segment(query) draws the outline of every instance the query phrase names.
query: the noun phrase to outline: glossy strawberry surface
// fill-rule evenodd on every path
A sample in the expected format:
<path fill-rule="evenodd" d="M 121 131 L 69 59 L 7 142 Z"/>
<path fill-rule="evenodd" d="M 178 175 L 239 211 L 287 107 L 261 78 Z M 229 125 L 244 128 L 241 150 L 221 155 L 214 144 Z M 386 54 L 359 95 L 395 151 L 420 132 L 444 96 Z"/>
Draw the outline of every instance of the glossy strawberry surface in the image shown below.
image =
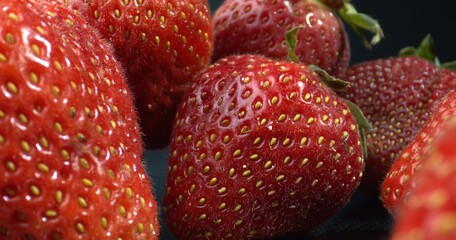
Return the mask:
<path fill-rule="evenodd" d="M 399 240 L 431 239 L 448 240 L 456 238 L 456 192 L 455 188 L 456 180 L 456 116 L 453 111 L 453 115 L 449 116 L 441 131 L 441 134 L 435 137 L 433 142 L 429 144 L 428 151 L 421 157 L 422 167 L 415 177 L 416 187 L 410 192 L 409 199 L 402 205 L 392 232 L 392 239 Z"/>
<path fill-rule="evenodd" d="M 199 75 L 185 97 L 178 111 L 170 149 L 168 176 L 164 202 L 167 224 L 179 239 L 223 239 L 228 238 L 241 239 L 269 237 L 291 232 L 311 229 L 331 216 L 346 203 L 360 182 L 364 163 L 357 126 L 345 102 L 326 87 L 316 74 L 304 65 L 281 61 L 277 61 L 254 55 L 240 55 L 219 60 Z"/>
<path fill-rule="evenodd" d="M 115 59 L 110 47 L 78 17 L 57 2 L 36 0 L 0 1 L 0 197 L 0 239 L 105 239 L 110 238 L 133 239 L 158 239 L 160 228 L 157 218 L 157 205 L 152 194 L 152 187 L 142 164 L 143 151 L 136 113 L 132 107 L 133 102 L 131 93 L 125 81 L 120 65 Z"/>
<path fill-rule="evenodd" d="M 239 53 L 250 53 L 261 54 L 273 58 L 284 59 L 288 56 L 285 33 L 295 27 L 300 27 L 297 33 L 296 54 L 302 63 L 317 65 L 335 76 L 343 71 L 348 65 L 350 56 L 348 39 L 343 24 L 332 10 L 317 0 L 291 0 L 263 1 L 249 0 L 245 1 L 235 0 L 227 0 L 218 8 L 213 17 L 214 35 L 214 60 L 229 55 Z"/>
<path fill-rule="evenodd" d="M 127 79 L 133 91 L 135 102 L 135 106 L 138 112 L 145 143 L 147 148 L 160 148 L 168 145 L 171 132 L 171 127 L 177 105 L 194 75 L 206 67 L 209 62 L 213 45 L 210 12 L 207 0 L 175 0 L 169 1 L 153 0 L 94 0 L 90 1 L 78 0 L 58 0 L 65 3 L 85 19 L 89 24 L 100 32 L 101 36 L 112 45 L 125 71 Z"/>
<path fill-rule="evenodd" d="M 339 92 L 341 96 L 357 104 L 373 126 L 373 130 L 367 132 L 368 155 L 365 176 L 363 180 L 362 188 L 367 192 L 378 194 L 380 184 L 389 169 L 400 153 L 426 123 L 432 112 L 433 105 L 454 87 L 454 74 L 441 69 L 427 60 L 417 57 L 393 57 L 368 61 L 351 66 L 342 78 L 352 85 L 345 91 Z"/>
<path fill-rule="evenodd" d="M 422 159 L 425 158 L 432 145 L 435 138 L 441 134 L 448 119 L 456 116 L 456 93 L 454 90 L 444 98 L 436 107 L 432 116 L 426 124 L 416 136 L 401 153 L 388 172 L 381 186 L 381 198 L 385 207 L 395 216 L 397 216 L 401 206 L 407 199 L 416 184 L 415 177 L 422 167 L 423 163 Z"/>

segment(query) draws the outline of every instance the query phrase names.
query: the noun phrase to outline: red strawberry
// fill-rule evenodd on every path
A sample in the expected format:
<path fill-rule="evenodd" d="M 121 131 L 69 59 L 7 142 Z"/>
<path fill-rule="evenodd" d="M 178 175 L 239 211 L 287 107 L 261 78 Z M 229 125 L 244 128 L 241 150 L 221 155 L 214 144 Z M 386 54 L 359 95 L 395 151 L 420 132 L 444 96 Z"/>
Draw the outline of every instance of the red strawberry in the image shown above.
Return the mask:
<path fill-rule="evenodd" d="M 20 1 L 1 1 L 0 6 L 0 209 L 0 239 L 106 239 L 110 238 L 133 239 L 158 239 L 159 225 L 157 218 L 157 205 L 151 191 L 151 184 L 141 162 L 143 149 L 136 115 L 132 105 L 133 101 L 119 64 L 114 58 L 111 49 L 81 19 L 59 3 L 53 1 L 24 0 Z"/>
<path fill-rule="evenodd" d="M 394 240 L 439 239 L 437 240 L 456 239 L 456 191 L 455 187 L 456 183 L 456 116 L 453 109 L 453 115 L 447 121 L 441 131 L 442 135 L 436 137 L 429 147 L 429 152 L 422 156 L 422 169 L 415 175 L 416 188 L 411 191 L 408 201 L 402 205 L 397 220 L 393 229 L 392 238 Z M 453 98 L 452 103 L 455 103 L 453 94 Z"/>
<path fill-rule="evenodd" d="M 367 132 L 368 158 L 366 162 L 366 170 L 362 185 L 362 189 L 367 192 L 378 194 L 380 184 L 392 164 L 397 158 L 401 150 L 408 144 L 424 125 L 431 115 L 432 106 L 450 90 L 455 88 L 456 74 L 448 70 L 443 70 L 428 60 L 415 56 L 402 56 L 368 61 L 351 66 L 342 78 L 351 83 L 351 87 L 340 93 L 341 96 L 357 104 L 372 124 L 374 130 Z M 430 41 L 427 37 L 423 42 Z"/>
<path fill-rule="evenodd" d="M 207 66 L 212 50 L 212 34 L 209 7 L 206 0 L 179 0 L 166 1 L 156 0 L 152 1 L 136 0 L 109 1 L 103 0 L 59 0 L 75 10 L 100 32 L 102 36 L 111 43 L 125 70 L 129 84 L 132 88 L 135 98 L 135 105 L 139 113 L 145 143 L 147 148 L 158 148 L 166 146 L 169 142 L 171 131 L 172 121 L 175 115 L 176 107 L 194 75 Z"/>
<path fill-rule="evenodd" d="M 421 169 L 422 163 L 421 159 L 425 157 L 429 149 L 432 144 L 432 140 L 442 132 L 442 129 L 448 118 L 456 115 L 456 91 L 453 91 L 443 99 L 437 106 L 432 116 L 426 124 L 416 136 L 401 153 L 394 164 L 393 164 L 381 186 L 381 198 L 385 207 L 395 216 L 397 216 L 400 206 L 408 196 L 410 192 L 415 186 L 415 177 L 417 172 Z"/>
<path fill-rule="evenodd" d="M 349 43 L 344 27 L 338 16 L 328 7 L 319 1 L 311 0 L 299 0 L 287 1 L 283 0 L 273 1 L 239 0 L 227 0 L 217 9 L 213 16 L 214 40 L 214 60 L 233 54 L 246 53 L 255 53 L 264 55 L 269 57 L 282 59 L 287 57 L 287 49 L 285 38 L 286 32 L 298 27 L 296 53 L 301 63 L 317 65 L 333 75 L 337 75 L 347 67 L 350 58 Z M 369 18 L 372 24 L 377 26 L 378 38 L 382 35 L 381 30 L 375 20 Z M 352 15 L 359 14 L 352 9 Z M 354 21 L 352 26 L 357 25 Z"/>
<path fill-rule="evenodd" d="M 222 239 L 230 237 L 234 239 L 261 238 L 310 229 L 330 217 L 346 203 L 360 181 L 364 164 L 357 125 L 346 103 L 325 86 L 316 74 L 304 65 L 283 61 L 277 61 L 254 55 L 239 55 L 219 60 L 199 75 L 183 100 L 178 112 L 170 148 L 168 180 L 164 203 L 168 225 L 179 239 L 199 239 L 203 238 Z"/>

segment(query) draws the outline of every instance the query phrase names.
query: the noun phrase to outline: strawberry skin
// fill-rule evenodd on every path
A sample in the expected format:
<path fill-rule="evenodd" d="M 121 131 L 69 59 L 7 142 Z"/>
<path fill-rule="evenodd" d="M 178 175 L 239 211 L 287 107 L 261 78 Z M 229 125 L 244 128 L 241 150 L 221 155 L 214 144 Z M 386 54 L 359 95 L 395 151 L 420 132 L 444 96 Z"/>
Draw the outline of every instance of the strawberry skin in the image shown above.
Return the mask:
<path fill-rule="evenodd" d="M 453 91 L 445 97 L 436 107 L 433 114 L 427 123 L 401 153 L 388 172 L 381 186 L 381 199 L 384 205 L 393 216 L 397 216 L 400 209 L 401 204 L 405 201 L 416 184 L 415 179 L 416 174 L 422 167 L 422 158 L 426 158 L 426 154 L 429 150 L 433 140 L 437 136 L 441 134 L 443 126 L 450 117 L 456 116 L 456 91 Z"/>
<path fill-rule="evenodd" d="M 238 239 L 261 238 L 282 235 L 288 232 L 305 231 L 326 220 L 345 204 L 360 182 L 364 165 L 359 135 L 355 121 L 345 102 L 325 86 L 319 78 L 307 66 L 289 62 L 272 60 L 258 55 L 239 55 L 221 59 L 197 76 L 194 84 L 185 95 L 178 112 L 171 143 L 167 184 L 164 202 L 167 224 L 178 238 L 187 239 Z"/>
<path fill-rule="evenodd" d="M 337 75 L 348 66 L 350 56 L 349 49 L 349 42 L 343 24 L 334 12 L 320 2 L 313 0 L 295 0 L 291 1 L 281 0 L 276 1 L 236 0 L 227 0 L 217 9 L 213 16 L 214 40 L 214 60 L 228 55 L 240 53 L 252 53 L 261 54 L 272 58 L 283 59 L 287 57 L 287 47 L 285 43 L 285 33 L 295 27 L 301 26 L 297 34 L 297 43 L 295 51 L 300 61 L 305 64 L 312 64 L 317 65 L 333 75 Z"/>
<path fill-rule="evenodd" d="M 352 85 L 345 91 L 339 92 L 339 95 L 357 104 L 373 126 L 373 130 L 367 132 L 368 157 L 366 161 L 366 169 L 361 187 L 365 192 L 378 194 L 380 184 L 388 170 L 404 148 L 420 130 L 430 117 L 432 106 L 454 86 L 453 74 L 440 69 L 432 63 L 419 57 L 411 56 L 407 57 L 395 57 L 373 60 L 357 64 L 350 67 L 342 78 Z"/>
<path fill-rule="evenodd" d="M 429 146 L 428 151 L 421 159 L 422 167 L 415 177 L 416 187 L 410 192 L 409 199 L 401 207 L 397 220 L 393 229 L 392 238 L 394 240 L 439 239 L 437 240 L 456 239 L 456 191 L 455 187 L 456 183 L 456 115 L 453 113 L 447 120 L 440 133 Z"/>
<path fill-rule="evenodd" d="M 104 0 L 59 0 L 81 15 L 88 23 L 99 31 L 102 37 L 111 43 L 126 72 L 127 79 L 134 93 L 135 105 L 138 111 L 145 143 L 147 148 L 159 148 L 168 145 L 171 132 L 172 121 L 175 115 L 176 108 L 194 75 L 206 67 L 209 62 L 212 51 L 212 34 L 210 12 L 207 0 L 175 0 L 169 1 L 155 0 L 151 1 L 137 0 L 108 1 Z"/>
<path fill-rule="evenodd" d="M 133 99 L 123 76 L 121 66 L 115 59 L 111 48 L 79 18 L 58 2 L 36 0 L 0 1 L 0 194 L 0 239 L 106 239 L 110 238 L 133 239 L 158 239 L 159 225 L 157 218 L 157 205 L 152 194 L 151 185 L 142 164 L 142 144 L 136 113 L 132 107 Z"/>

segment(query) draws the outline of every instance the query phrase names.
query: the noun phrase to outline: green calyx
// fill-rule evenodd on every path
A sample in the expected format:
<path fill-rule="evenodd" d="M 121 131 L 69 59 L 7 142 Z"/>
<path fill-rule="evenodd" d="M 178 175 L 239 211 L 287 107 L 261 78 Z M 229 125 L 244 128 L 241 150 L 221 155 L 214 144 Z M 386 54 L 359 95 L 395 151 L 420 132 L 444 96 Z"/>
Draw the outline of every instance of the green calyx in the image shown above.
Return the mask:
<path fill-rule="evenodd" d="M 345 1 L 343 5 L 337 10 L 340 16 L 353 30 L 358 37 L 359 37 L 366 48 L 371 49 L 373 45 L 377 45 L 384 36 L 383 32 L 380 25 L 377 20 L 374 19 L 368 15 L 363 13 L 359 13 L 352 4 L 347 1 Z M 373 36 L 370 41 L 367 38 L 364 33 L 364 30 L 374 35 Z"/>
<path fill-rule="evenodd" d="M 456 61 L 452 61 L 447 63 L 441 63 L 438 57 L 437 58 L 435 43 L 431 35 L 429 34 L 425 36 L 425 37 L 417 48 L 415 47 L 409 46 L 404 48 L 400 50 L 399 55 L 400 56 L 402 57 L 407 56 L 414 56 L 422 58 L 427 60 L 431 62 L 437 66 L 441 68 L 449 69 L 455 71 L 456 71 Z"/>
<path fill-rule="evenodd" d="M 367 142 L 366 131 L 371 131 L 373 128 L 358 106 L 350 101 L 345 99 L 345 101 L 349 107 L 350 111 L 354 117 L 357 124 L 358 130 L 363 151 L 363 155 L 365 159 L 366 159 L 368 155 L 367 148 Z"/>

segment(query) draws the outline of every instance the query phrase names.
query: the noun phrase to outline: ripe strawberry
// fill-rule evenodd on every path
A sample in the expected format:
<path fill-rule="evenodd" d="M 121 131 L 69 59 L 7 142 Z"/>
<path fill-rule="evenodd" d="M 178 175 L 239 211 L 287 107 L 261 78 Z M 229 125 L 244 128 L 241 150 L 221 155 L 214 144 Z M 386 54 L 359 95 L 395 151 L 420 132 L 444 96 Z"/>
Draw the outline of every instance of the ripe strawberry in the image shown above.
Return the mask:
<path fill-rule="evenodd" d="M 399 210 L 399 206 L 405 201 L 416 184 L 415 179 L 416 174 L 422 166 L 421 158 L 425 158 L 427 152 L 428 152 L 433 139 L 440 135 L 443 127 L 449 118 L 456 115 L 456 91 L 452 91 L 437 105 L 433 115 L 422 129 L 401 153 L 388 172 L 381 186 L 381 198 L 385 207 L 386 207 L 393 216 L 397 216 Z"/>
<path fill-rule="evenodd" d="M 403 205 L 393 229 L 392 240 L 438 239 L 456 239 L 456 190 L 454 187 L 456 183 L 456 116 L 453 110 L 453 114 L 449 119 L 441 131 L 442 135 L 436 137 L 429 147 L 429 152 L 425 154 L 421 160 L 423 165 L 420 171 L 415 175 L 416 188 L 411 191 L 408 201 Z M 452 101 L 454 105 L 454 93 Z"/>
<path fill-rule="evenodd" d="M 181 99 L 193 76 L 207 66 L 212 52 L 212 34 L 209 7 L 206 0 L 165 1 L 157 0 L 152 1 L 136 0 L 109 1 L 103 0 L 58 0 L 64 2 L 87 20 L 89 24 L 97 29 L 103 38 L 107 39 L 113 47 L 125 70 L 129 84 L 132 87 L 135 99 L 135 105 L 138 111 L 145 143 L 147 148 L 159 148 L 168 145 L 171 132 L 171 128 L 177 106 Z"/>
<path fill-rule="evenodd" d="M 239 55 L 221 59 L 199 75 L 185 96 L 178 111 L 170 149 L 168 178 L 164 202 L 167 223 L 178 238 L 189 239 L 211 238 L 216 239 L 232 238 L 236 239 L 259 238 L 280 235 L 290 232 L 310 229 L 330 217 L 346 203 L 360 181 L 364 164 L 358 129 L 354 119 L 346 103 L 324 85 L 317 75 L 306 66 L 285 61 L 276 61 L 257 55 Z"/>
<path fill-rule="evenodd" d="M 113 56 L 111 48 L 103 41 L 79 18 L 58 2 L 37 0 L 0 1 L 0 186 L 0 239 L 106 239 L 110 238 L 133 239 L 158 239 L 159 225 L 157 218 L 157 205 L 151 191 L 151 185 L 141 162 L 142 150 L 141 137 L 135 112 L 131 106 L 133 101 L 119 64 Z"/>
<path fill-rule="evenodd" d="M 449 70 L 442 69 L 430 61 L 417 56 L 401 56 L 368 61 L 351 66 L 341 78 L 351 83 L 351 87 L 345 91 L 341 91 L 339 95 L 357 104 L 372 124 L 374 130 L 367 132 L 368 157 L 362 187 L 363 191 L 371 193 L 378 194 L 380 184 L 392 164 L 397 158 L 400 152 L 408 144 L 424 125 L 430 116 L 433 105 L 443 97 L 451 89 L 455 89 L 456 74 Z M 423 43 L 420 49 L 424 48 Z"/>
<path fill-rule="evenodd" d="M 214 40 L 214 60 L 233 54 L 246 53 L 252 53 L 261 54 L 273 58 L 283 59 L 287 57 L 287 47 L 284 33 L 298 27 L 296 53 L 301 63 L 317 65 L 332 75 L 337 75 L 348 66 L 350 56 L 348 39 L 344 26 L 335 12 L 318 0 L 299 0 L 287 1 L 283 0 L 273 1 L 239 0 L 226 0 L 215 12 L 213 18 Z M 363 14 L 364 18 L 356 19 L 370 19 L 369 23 L 362 26 L 372 26 L 376 34 L 376 42 L 383 35 L 376 21 Z M 359 14 L 352 7 L 349 15 L 345 14 L 347 20 L 354 15 Z M 356 26 L 360 22 L 350 20 L 350 24 L 360 33 Z"/>

